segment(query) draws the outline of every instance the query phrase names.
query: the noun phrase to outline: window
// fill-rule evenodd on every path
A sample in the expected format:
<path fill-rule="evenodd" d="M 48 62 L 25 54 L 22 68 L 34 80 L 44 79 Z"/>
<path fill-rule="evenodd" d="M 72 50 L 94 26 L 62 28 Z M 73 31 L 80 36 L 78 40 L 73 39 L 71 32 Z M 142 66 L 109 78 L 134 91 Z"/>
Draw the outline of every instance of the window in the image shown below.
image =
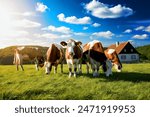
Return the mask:
<path fill-rule="evenodd" d="M 124 49 L 124 52 L 126 52 L 126 49 Z"/>
<path fill-rule="evenodd" d="M 127 59 L 126 58 L 126 55 L 122 55 L 121 58 L 123 60 Z"/>
<path fill-rule="evenodd" d="M 131 52 L 133 52 L 133 49 L 131 49 Z"/>
<path fill-rule="evenodd" d="M 131 55 L 131 59 L 134 60 L 136 59 L 136 55 Z"/>

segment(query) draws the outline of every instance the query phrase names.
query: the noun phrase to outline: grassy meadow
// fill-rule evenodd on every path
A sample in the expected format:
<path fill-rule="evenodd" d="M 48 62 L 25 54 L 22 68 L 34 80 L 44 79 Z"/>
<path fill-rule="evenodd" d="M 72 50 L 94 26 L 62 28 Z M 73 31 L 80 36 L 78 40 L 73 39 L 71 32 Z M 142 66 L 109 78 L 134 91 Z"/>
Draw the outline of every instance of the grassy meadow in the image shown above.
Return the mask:
<path fill-rule="evenodd" d="M 25 71 L 16 71 L 16 69 L 14 65 L 0 65 L 0 99 L 3 100 L 33 100 L 31 99 L 38 100 L 58 100 L 62 99 L 69 100 L 77 100 L 79 99 L 92 100 L 141 100 L 150 99 L 150 64 L 146 63 L 140 63 L 138 64 L 123 64 L 123 71 L 120 73 L 115 72 L 114 68 L 113 71 L 113 76 L 109 77 L 110 78 L 105 77 L 104 72 L 103 74 L 101 69 L 100 71 L 100 75 L 98 78 L 94 78 L 93 79 L 92 74 L 88 75 L 86 73 L 86 68 L 84 64 L 83 67 L 83 74 L 78 76 L 77 78 L 71 77 L 73 78 L 68 78 L 68 69 L 67 65 L 64 65 L 64 72 L 62 75 L 60 72 L 60 66 L 58 66 L 58 73 L 56 74 L 53 73 L 53 68 L 50 75 L 45 75 L 45 71 L 43 67 L 40 71 L 36 71 L 34 65 L 24 65 L 24 67 Z"/>

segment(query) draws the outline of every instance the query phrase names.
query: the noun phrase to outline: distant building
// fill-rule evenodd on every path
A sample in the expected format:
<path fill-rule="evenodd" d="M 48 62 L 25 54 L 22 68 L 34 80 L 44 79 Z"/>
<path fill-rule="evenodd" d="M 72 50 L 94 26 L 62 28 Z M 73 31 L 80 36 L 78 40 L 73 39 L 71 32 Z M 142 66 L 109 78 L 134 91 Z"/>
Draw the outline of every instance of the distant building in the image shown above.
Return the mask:
<path fill-rule="evenodd" d="M 116 42 L 116 44 L 113 44 L 108 47 L 108 49 L 115 49 L 121 62 L 129 63 L 138 62 L 139 62 L 139 54 L 135 48 L 134 48 L 130 42 L 124 42 L 122 43 Z"/>

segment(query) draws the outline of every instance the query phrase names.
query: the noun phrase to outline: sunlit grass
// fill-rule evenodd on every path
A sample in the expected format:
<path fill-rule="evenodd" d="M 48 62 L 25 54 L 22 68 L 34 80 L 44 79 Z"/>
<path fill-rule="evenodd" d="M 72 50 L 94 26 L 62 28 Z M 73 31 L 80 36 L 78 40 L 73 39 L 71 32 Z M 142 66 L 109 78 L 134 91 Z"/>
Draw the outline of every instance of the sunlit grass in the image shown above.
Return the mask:
<path fill-rule="evenodd" d="M 97 100 L 106 99 L 116 99 L 120 100 L 125 99 L 123 100 L 132 99 L 150 99 L 150 64 L 146 63 L 148 64 L 123 64 L 123 71 L 120 73 L 116 73 L 113 68 L 113 76 L 109 77 L 110 78 L 105 77 L 104 72 L 103 74 L 101 69 L 100 71 L 100 75 L 98 78 L 94 78 L 93 79 L 92 74 L 88 75 L 86 73 L 86 68 L 84 64 L 83 67 L 83 73 L 82 75 L 78 75 L 77 78 L 68 78 L 68 69 L 67 65 L 64 65 L 64 74 L 60 73 L 60 66 L 59 66 L 57 74 L 53 74 L 53 69 L 50 75 L 45 75 L 45 73 L 44 68 L 40 69 L 40 71 L 36 71 L 34 67 L 34 65 L 24 65 L 25 71 L 16 71 L 15 66 L 0 66 L 0 99 L 42 99 L 47 100 L 47 99 L 51 100 L 58 99 L 93 99 Z"/>

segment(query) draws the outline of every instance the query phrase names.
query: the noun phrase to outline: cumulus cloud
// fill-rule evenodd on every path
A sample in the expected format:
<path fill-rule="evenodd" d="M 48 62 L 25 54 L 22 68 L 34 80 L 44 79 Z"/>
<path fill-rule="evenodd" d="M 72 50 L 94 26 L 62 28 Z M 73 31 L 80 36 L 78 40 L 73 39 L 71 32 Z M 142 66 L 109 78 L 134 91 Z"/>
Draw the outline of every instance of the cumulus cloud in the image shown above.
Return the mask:
<path fill-rule="evenodd" d="M 135 28 L 136 31 L 141 30 L 142 30 L 146 27 L 142 26 L 138 26 L 140 27 Z"/>
<path fill-rule="evenodd" d="M 95 23 L 91 26 L 96 27 L 98 27 L 102 25 L 98 23 Z"/>
<path fill-rule="evenodd" d="M 131 38 L 138 39 L 147 39 L 149 36 L 146 34 L 142 34 L 144 35 L 135 35 Z"/>
<path fill-rule="evenodd" d="M 142 30 L 140 31 L 150 32 L 150 24 L 149 26 L 145 27 L 147 26 L 140 26 L 134 29 L 137 31 Z"/>
<path fill-rule="evenodd" d="M 83 30 L 87 30 L 89 28 L 87 27 L 83 27 Z"/>
<path fill-rule="evenodd" d="M 88 13 L 90 13 L 94 16 L 100 18 L 114 18 L 125 17 L 129 16 L 133 14 L 133 10 L 131 8 L 123 6 L 119 4 L 115 6 L 113 6 L 113 7 L 106 4 L 100 2 L 96 0 L 92 0 L 91 2 L 85 5 L 85 9 L 86 9 Z"/>
<path fill-rule="evenodd" d="M 149 32 L 150 32 L 150 26 L 147 26 L 144 31 Z"/>
<path fill-rule="evenodd" d="M 127 29 L 122 33 L 131 33 L 133 31 L 131 29 Z"/>
<path fill-rule="evenodd" d="M 15 27 L 28 28 L 33 28 L 40 27 L 42 25 L 40 23 L 26 19 L 22 19 L 24 20 L 17 20 L 13 22 L 13 24 Z"/>
<path fill-rule="evenodd" d="M 112 36 L 115 36 L 113 35 L 115 34 L 110 31 L 105 31 L 107 32 L 96 32 L 92 34 L 92 38 L 94 36 L 98 37 L 109 38 L 107 39 L 112 38 Z"/>
<path fill-rule="evenodd" d="M 77 18 L 76 16 L 64 17 L 66 16 L 62 13 L 57 16 L 57 17 L 59 20 L 60 21 L 72 24 L 90 24 L 91 22 L 91 18 L 89 17 Z"/>
<path fill-rule="evenodd" d="M 42 30 L 48 30 L 53 32 L 57 32 L 61 33 L 68 34 L 72 32 L 70 28 L 64 26 L 58 27 L 56 27 L 51 25 L 45 28 L 42 28 Z"/>
<path fill-rule="evenodd" d="M 44 12 L 49 8 L 47 6 L 42 3 L 38 2 L 37 1 L 36 7 L 36 11 L 43 12 Z"/>

